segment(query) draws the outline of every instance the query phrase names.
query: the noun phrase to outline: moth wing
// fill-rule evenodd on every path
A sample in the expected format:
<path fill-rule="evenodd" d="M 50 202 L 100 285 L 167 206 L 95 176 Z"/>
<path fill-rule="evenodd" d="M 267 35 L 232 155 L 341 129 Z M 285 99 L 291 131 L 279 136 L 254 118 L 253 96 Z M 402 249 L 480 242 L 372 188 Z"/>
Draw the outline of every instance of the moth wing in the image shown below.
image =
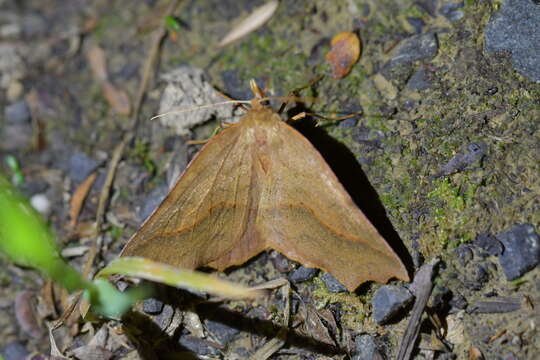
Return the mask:
<path fill-rule="evenodd" d="M 409 280 L 407 272 L 400 259 L 359 209 L 320 154 L 306 138 L 284 122 L 275 122 L 272 139 L 268 141 L 269 151 L 262 150 L 258 156 L 264 156 L 270 170 L 265 172 L 266 185 L 262 187 L 261 202 L 257 224 L 257 228 L 268 243 L 269 247 L 281 252 L 289 258 L 300 262 L 306 266 L 321 268 L 331 273 L 351 291 L 364 282 L 370 280 L 385 282 L 394 277 L 404 280 Z"/>
<path fill-rule="evenodd" d="M 193 159 L 168 195 L 161 204 L 132 237 L 122 251 L 121 256 L 139 256 L 174 266 L 193 269 L 201 266 L 208 265 L 221 269 L 244 261 L 263 250 L 259 240 L 253 233 L 250 219 L 253 215 L 252 185 L 251 146 L 243 134 L 243 124 L 239 123 L 228 127 L 210 140 Z M 247 236 L 252 237 L 249 249 L 238 245 Z"/>

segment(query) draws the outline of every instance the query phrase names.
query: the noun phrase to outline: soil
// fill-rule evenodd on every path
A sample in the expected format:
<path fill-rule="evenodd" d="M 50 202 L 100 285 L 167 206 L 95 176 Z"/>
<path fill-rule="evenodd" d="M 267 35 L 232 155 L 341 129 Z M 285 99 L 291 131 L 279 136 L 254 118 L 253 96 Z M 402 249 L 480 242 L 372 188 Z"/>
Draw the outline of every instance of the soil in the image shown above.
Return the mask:
<path fill-rule="evenodd" d="M 488 52 L 485 48 L 485 26 L 505 2 L 487 0 L 456 2 L 447 0 L 397 1 L 388 0 L 282 1 L 268 24 L 222 49 L 217 45 L 226 32 L 264 1 L 181 1 L 174 14 L 176 26 L 163 42 L 140 113 L 136 136 L 125 151 L 116 176 L 106 214 L 101 252 L 94 272 L 116 257 L 130 236 L 161 199 L 170 183 L 199 149 L 188 140 L 209 138 L 221 119 L 211 116 L 181 135 L 149 118 L 157 113 L 166 82 L 161 76 L 183 66 L 201 69 L 208 84 L 235 99 L 250 99 L 249 79 L 256 79 L 270 95 L 283 96 L 321 74 L 326 76 L 301 94 L 318 100 L 289 109 L 288 116 L 304 109 L 329 117 L 362 111 L 361 115 L 340 122 L 307 118 L 293 124 L 317 147 L 356 202 L 403 259 L 412 276 L 423 263 L 439 257 L 432 292 L 414 355 L 415 359 L 537 359 L 540 353 L 540 271 L 535 261 L 516 277 L 508 277 L 506 266 L 520 266 L 520 252 L 511 260 L 501 260 L 504 249 L 509 249 L 507 232 L 522 224 L 529 224 L 534 255 L 534 234 L 540 232 L 540 85 L 514 69 L 509 51 Z M 95 220 L 98 201 L 113 151 L 131 125 L 121 97 L 125 94 L 133 105 L 154 34 L 161 25 L 169 1 L 0 0 L 0 147 L 3 173 L 11 177 L 15 171 L 4 163 L 6 154 L 16 157 L 25 180 L 19 187 L 29 198 L 44 195 L 50 206 L 47 217 L 63 248 L 83 248 L 68 260 L 81 269 L 93 239 L 83 235 Z M 270 343 L 282 329 L 287 295 L 279 288 L 266 300 L 209 302 L 207 297 L 162 287 L 157 297 L 135 307 L 122 321 L 95 319 L 82 321 L 76 312 L 54 335 L 60 354 L 83 359 L 245 359 Z M 271 359 L 358 359 L 395 358 L 410 317 L 410 306 L 400 310 L 390 323 L 381 326 L 372 320 L 373 294 L 382 284 L 366 283 L 353 293 L 343 291 L 322 271 L 306 281 L 292 283 L 291 321 L 286 344 L 268 352 Z M 52 346 L 44 324 L 58 318 L 68 303 L 67 293 L 29 269 L 19 268 L 0 255 L 0 348 L 4 359 L 48 358 Z M 226 273 L 229 279 L 251 285 L 291 275 L 298 266 L 272 250 Z M 332 37 L 341 31 L 354 31 L 362 41 L 361 57 L 346 77 L 335 80 L 325 59 Z M 90 173 L 98 174 L 79 216 L 77 232 L 70 229 L 70 197 Z M 92 69 L 89 59 L 98 45 L 103 51 L 107 74 Z M 34 314 L 33 320 L 15 316 L 24 310 Z M 103 82 L 113 86 L 107 94 Z M 366 338 L 373 348 L 367 352 Z"/>

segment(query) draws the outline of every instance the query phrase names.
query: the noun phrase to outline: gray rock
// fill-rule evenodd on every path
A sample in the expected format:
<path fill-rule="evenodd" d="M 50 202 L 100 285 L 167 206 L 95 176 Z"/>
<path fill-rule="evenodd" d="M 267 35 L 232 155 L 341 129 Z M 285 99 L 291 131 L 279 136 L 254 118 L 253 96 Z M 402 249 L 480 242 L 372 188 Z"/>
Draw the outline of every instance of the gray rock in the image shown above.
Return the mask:
<path fill-rule="evenodd" d="M 389 285 L 383 285 L 375 293 L 372 300 L 373 314 L 374 321 L 380 324 L 386 323 L 391 319 L 396 316 L 398 312 L 406 307 L 413 300 L 413 296 L 409 290 L 401 286 Z"/>
<path fill-rule="evenodd" d="M 421 33 L 425 25 L 425 23 L 421 18 L 417 17 L 409 17 L 408 16 L 407 21 L 414 29 L 417 34 Z"/>
<path fill-rule="evenodd" d="M 207 327 L 218 340 L 224 345 L 231 341 L 233 337 L 237 335 L 241 331 L 224 323 L 217 321 L 211 320 L 207 320 L 205 323 Z M 227 320 L 231 321 L 230 322 L 234 321 L 238 322 L 238 319 L 231 318 Z"/>
<path fill-rule="evenodd" d="M 374 337 L 368 334 L 363 334 L 356 337 L 355 342 L 355 351 L 353 357 L 352 355 L 352 360 L 373 360 L 382 358 L 379 352 L 378 352 L 376 343 Z"/>
<path fill-rule="evenodd" d="M 427 76 L 425 69 L 422 67 L 414 73 L 408 81 L 407 83 L 407 87 L 412 90 L 415 91 L 421 91 L 430 88 L 431 86 L 432 85 Z"/>
<path fill-rule="evenodd" d="M 461 10 L 464 6 L 464 2 L 462 1 L 460 2 L 448 2 L 442 5 L 439 10 L 439 13 L 451 21 L 456 21 L 462 18 L 464 15 L 463 11 Z"/>
<path fill-rule="evenodd" d="M 466 169 L 471 165 L 477 162 L 482 160 L 487 151 L 487 145 L 482 142 L 478 142 L 467 145 L 467 152 L 460 153 L 451 158 L 446 164 L 442 166 L 438 173 L 434 175 L 435 178 L 439 177 L 446 176 L 462 171 Z"/>
<path fill-rule="evenodd" d="M 143 310 L 145 313 L 153 315 L 158 314 L 163 310 L 164 304 L 163 302 L 157 299 L 153 298 L 148 298 L 144 300 L 143 305 Z"/>
<path fill-rule="evenodd" d="M 140 221 L 144 221 L 160 204 L 169 192 L 169 188 L 165 185 L 161 185 L 156 187 L 146 196 L 140 209 L 137 214 Z"/>
<path fill-rule="evenodd" d="M 393 65 L 407 64 L 415 61 L 429 59 L 433 58 L 437 54 L 438 48 L 438 42 L 435 33 L 427 33 L 425 34 L 419 34 L 408 38 L 401 42 L 394 51 L 396 55 L 391 58 L 390 63 Z"/>
<path fill-rule="evenodd" d="M 26 123 L 30 122 L 31 118 L 31 113 L 26 101 L 23 100 L 16 102 L 5 107 L 4 111 L 4 115 L 7 122 L 12 123 Z"/>
<path fill-rule="evenodd" d="M 291 273 L 288 277 L 289 281 L 293 282 L 294 283 L 298 283 L 310 280 L 312 279 L 318 274 L 319 270 L 315 268 L 309 268 L 302 266 L 300 266 Z"/>
<path fill-rule="evenodd" d="M 343 285 L 329 273 L 325 273 L 322 275 L 322 279 L 326 286 L 329 291 L 335 293 L 346 292 L 347 288 Z"/>
<path fill-rule="evenodd" d="M 504 248 L 503 252 L 499 257 L 499 261 L 508 280 L 513 280 L 523 275 L 537 266 L 540 261 L 540 238 L 531 224 L 518 224 L 510 229 L 497 235 L 498 240 L 503 244 Z"/>
<path fill-rule="evenodd" d="M 29 354 L 28 350 L 26 349 L 24 345 L 19 342 L 11 342 L 5 346 L 1 349 L 0 353 L 3 357 L 6 360 L 18 360 L 25 359 Z"/>
<path fill-rule="evenodd" d="M 499 256 L 503 251 L 503 247 L 501 242 L 495 237 L 488 233 L 484 232 L 477 235 L 474 241 L 473 240 L 473 245 L 483 250 L 488 254 L 494 256 Z"/>
<path fill-rule="evenodd" d="M 491 53 L 498 51 L 510 51 L 512 58 L 512 65 L 516 71 L 534 82 L 540 83 L 540 7 L 531 0 L 506 0 L 499 11 L 491 18 L 485 29 L 485 50 Z"/>
<path fill-rule="evenodd" d="M 464 266 L 468 264 L 473 258 L 474 254 L 469 245 L 465 244 L 462 244 L 454 250 L 455 254 L 456 254 L 461 265 Z"/>
<path fill-rule="evenodd" d="M 218 350 L 208 345 L 208 343 L 201 339 L 188 335 L 184 335 L 180 337 L 178 342 L 181 346 L 193 353 L 199 355 L 203 356 L 216 355 L 218 352 Z"/>
<path fill-rule="evenodd" d="M 79 183 L 81 182 L 101 164 L 94 159 L 89 157 L 85 153 L 76 151 L 71 156 L 69 160 L 69 164 L 68 173 L 70 177 L 74 182 Z"/>

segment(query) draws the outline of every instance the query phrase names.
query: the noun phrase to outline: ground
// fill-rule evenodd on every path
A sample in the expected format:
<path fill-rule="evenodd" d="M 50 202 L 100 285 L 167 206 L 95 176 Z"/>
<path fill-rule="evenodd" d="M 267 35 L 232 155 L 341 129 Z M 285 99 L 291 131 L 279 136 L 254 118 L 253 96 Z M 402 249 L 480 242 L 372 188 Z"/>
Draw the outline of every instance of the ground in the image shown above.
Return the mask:
<path fill-rule="evenodd" d="M 165 194 L 170 177 L 174 177 L 201 146 L 187 144 L 187 140 L 208 138 L 218 122 L 211 119 L 181 137 L 149 118 L 159 111 L 160 98 L 166 83 L 160 76 L 182 66 L 202 69 L 207 83 L 236 99 L 250 99 L 249 79 L 255 78 L 271 95 L 282 96 L 322 74 L 326 77 L 300 95 L 318 98 L 303 107 L 329 117 L 361 111 L 361 115 L 340 122 L 305 119 L 294 124 L 317 147 L 358 205 L 402 257 L 412 276 L 423 263 L 439 257 L 429 309 L 432 321 L 425 320 L 416 358 L 477 358 L 476 351 L 488 359 L 535 359 L 540 352 L 539 333 L 540 272 L 537 265 L 540 224 L 539 152 L 540 85 L 534 75 L 518 67 L 520 52 L 486 45 L 488 24 L 507 1 L 392 0 L 282 1 L 270 21 L 260 29 L 221 49 L 217 45 L 224 34 L 263 1 L 181 1 L 174 13 L 178 26 L 163 42 L 141 110 L 136 136 L 127 148 L 118 169 L 106 215 L 102 252 L 96 269 L 115 258 L 131 234 Z M 130 126 L 130 117 L 125 114 L 121 93 L 127 94 L 133 104 L 156 29 L 161 26 L 169 1 L 5 1 L 0 1 L 0 80 L 2 173 L 12 176 L 19 171 L 3 163 L 6 155 L 14 155 L 26 180 L 19 187 L 30 198 L 43 195 L 50 206 L 47 216 L 63 247 L 79 249 L 69 261 L 80 268 L 92 239 L 83 235 L 95 219 L 97 205 L 113 150 Z M 283 320 L 284 294 L 277 289 L 268 301 L 209 303 L 204 298 L 169 289 L 156 299 L 139 306 L 121 322 L 100 320 L 81 322 L 77 317 L 55 333 L 60 352 L 86 360 L 92 350 L 100 358 L 247 358 L 275 337 Z M 354 293 L 345 292 L 322 272 L 306 281 L 293 283 L 291 331 L 287 344 L 271 355 L 274 359 L 377 358 L 366 353 L 366 341 L 387 358 L 395 358 L 410 315 L 409 308 L 402 308 L 391 323 L 379 326 L 372 318 L 372 297 L 381 284 L 364 284 Z M 31 352 L 50 354 L 50 343 L 43 323 L 57 318 L 65 306 L 68 296 L 55 287 L 55 302 L 51 303 L 53 286 L 33 271 L 19 268 L 0 256 L 0 345 L 5 359 L 18 359 Z M 227 273 L 230 279 L 255 284 L 293 274 L 297 265 L 271 251 Z M 361 57 L 348 76 L 335 80 L 325 59 L 333 36 L 342 31 L 354 31 L 362 41 Z M 77 232 L 69 227 L 70 197 L 89 174 L 98 174 L 80 215 Z M 89 66 L 97 45 L 103 50 L 107 69 L 105 76 Z M 507 0 L 513 5 L 538 9 L 533 0 Z M 16 316 L 15 312 L 36 312 L 37 324 Z M 104 82 L 115 87 L 105 95 Z M 509 25 L 504 34 L 520 32 Z M 534 57 L 535 51 L 526 51 L 523 56 Z"/>

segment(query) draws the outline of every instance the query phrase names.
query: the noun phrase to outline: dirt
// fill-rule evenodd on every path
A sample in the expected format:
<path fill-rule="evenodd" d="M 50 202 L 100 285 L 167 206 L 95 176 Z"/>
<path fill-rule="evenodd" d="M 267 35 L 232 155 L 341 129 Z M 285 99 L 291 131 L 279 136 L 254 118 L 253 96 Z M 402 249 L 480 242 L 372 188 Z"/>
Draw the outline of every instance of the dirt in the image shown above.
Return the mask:
<path fill-rule="evenodd" d="M 425 261 L 441 258 L 429 306 L 432 321 L 424 317 L 423 337 L 415 358 L 470 358 L 476 349 L 487 359 L 536 359 L 540 353 L 539 339 L 540 272 L 537 266 L 516 280 L 508 281 L 498 260 L 474 244 L 480 234 L 496 235 L 525 222 L 540 232 L 539 139 L 540 87 L 513 70 L 509 53 L 487 53 L 484 48 L 484 30 L 492 14 L 502 5 L 499 1 L 465 1 L 452 21 L 438 11 L 450 1 L 283 1 L 267 25 L 223 49 L 216 46 L 227 31 L 262 1 L 182 1 L 175 13 L 180 28 L 163 42 L 159 61 L 141 110 L 139 131 L 120 164 L 108 210 L 103 252 L 96 269 L 115 257 L 142 220 L 140 212 L 151 194 L 163 194 L 169 180 L 200 148 L 186 143 L 190 138 L 206 139 L 217 125 L 214 119 L 192 130 L 192 135 L 179 137 L 149 118 L 157 112 L 165 83 L 159 76 L 184 64 L 202 69 L 212 86 L 236 99 L 250 99 L 249 79 L 254 78 L 272 95 L 281 96 L 322 74 L 327 75 L 302 96 L 316 96 L 317 101 L 306 105 L 309 111 L 329 116 L 362 111 L 362 115 L 342 122 L 306 120 L 295 124 L 318 148 L 362 210 L 401 255 L 412 274 Z M 73 153 L 83 153 L 92 159 L 98 175 L 78 220 L 82 224 L 93 223 L 111 152 L 129 126 L 129 116 L 119 115 L 103 95 L 101 82 L 89 67 L 87 52 L 97 43 L 105 52 L 109 81 L 134 100 L 155 29 L 160 25 L 168 1 L 31 1 L 20 2 L 0 1 L 0 50 L 13 53 L 2 63 L 0 102 L 4 107 L 23 100 L 28 104 L 31 120 L 11 121 L 2 110 L 0 121 L 2 172 L 11 176 L 13 171 L 4 164 L 4 155 L 15 155 L 26 179 L 21 188 L 27 195 L 45 194 L 52 205 L 48 219 L 63 246 L 89 245 L 93 239 L 69 236 L 69 198 L 80 183 L 70 162 Z M 246 358 L 273 338 L 281 328 L 285 296 L 277 289 L 266 303 L 230 302 L 208 305 L 206 298 L 168 289 L 160 299 L 167 304 L 159 316 L 147 315 L 139 305 L 124 321 L 73 322 L 55 335 L 64 354 L 97 341 L 93 333 L 106 328 L 110 339 L 99 344 L 101 358 Z M 344 359 L 358 353 L 354 341 L 360 333 L 373 335 L 379 353 L 394 359 L 410 316 L 407 309 L 389 325 L 377 325 L 371 318 L 371 297 L 380 284 L 364 284 L 354 294 L 329 292 L 320 274 L 310 281 L 293 285 L 293 330 L 286 345 L 271 357 L 277 359 Z M 20 269 L 1 256 L 0 348 L 17 341 L 29 352 L 49 354 L 50 342 L 42 322 L 57 318 L 63 305 L 58 304 L 52 314 L 43 310 L 45 280 L 29 269 Z M 343 31 L 356 31 L 362 42 L 361 58 L 344 79 L 332 80 L 330 66 L 324 61 L 332 36 Z M 284 276 L 296 266 L 272 251 L 228 272 L 228 277 L 251 285 Z M 27 289 L 36 295 L 41 333 L 31 336 L 15 318 L 16 296 Z M 413 60 L 397 64 L 395 58 L 415 36 L 432 34 L 436 48 L 412 48 Z M 467 157 L 471 144 L 482 144 L 482 155 Z M 414 85 L 409 79 L 420 70 L 423 83 Z M 85 256 L 69 259 L 77 268 L 83 265 Z M 199 319 L 204 329 L 204 338 L 193 329 Z M 419 18 L 424 24 L 418 35 L 415 28 Z M 438 335 L 444 342 L 426 341 Z M 58 288 L 58 300 L 66 300 Z"/>

